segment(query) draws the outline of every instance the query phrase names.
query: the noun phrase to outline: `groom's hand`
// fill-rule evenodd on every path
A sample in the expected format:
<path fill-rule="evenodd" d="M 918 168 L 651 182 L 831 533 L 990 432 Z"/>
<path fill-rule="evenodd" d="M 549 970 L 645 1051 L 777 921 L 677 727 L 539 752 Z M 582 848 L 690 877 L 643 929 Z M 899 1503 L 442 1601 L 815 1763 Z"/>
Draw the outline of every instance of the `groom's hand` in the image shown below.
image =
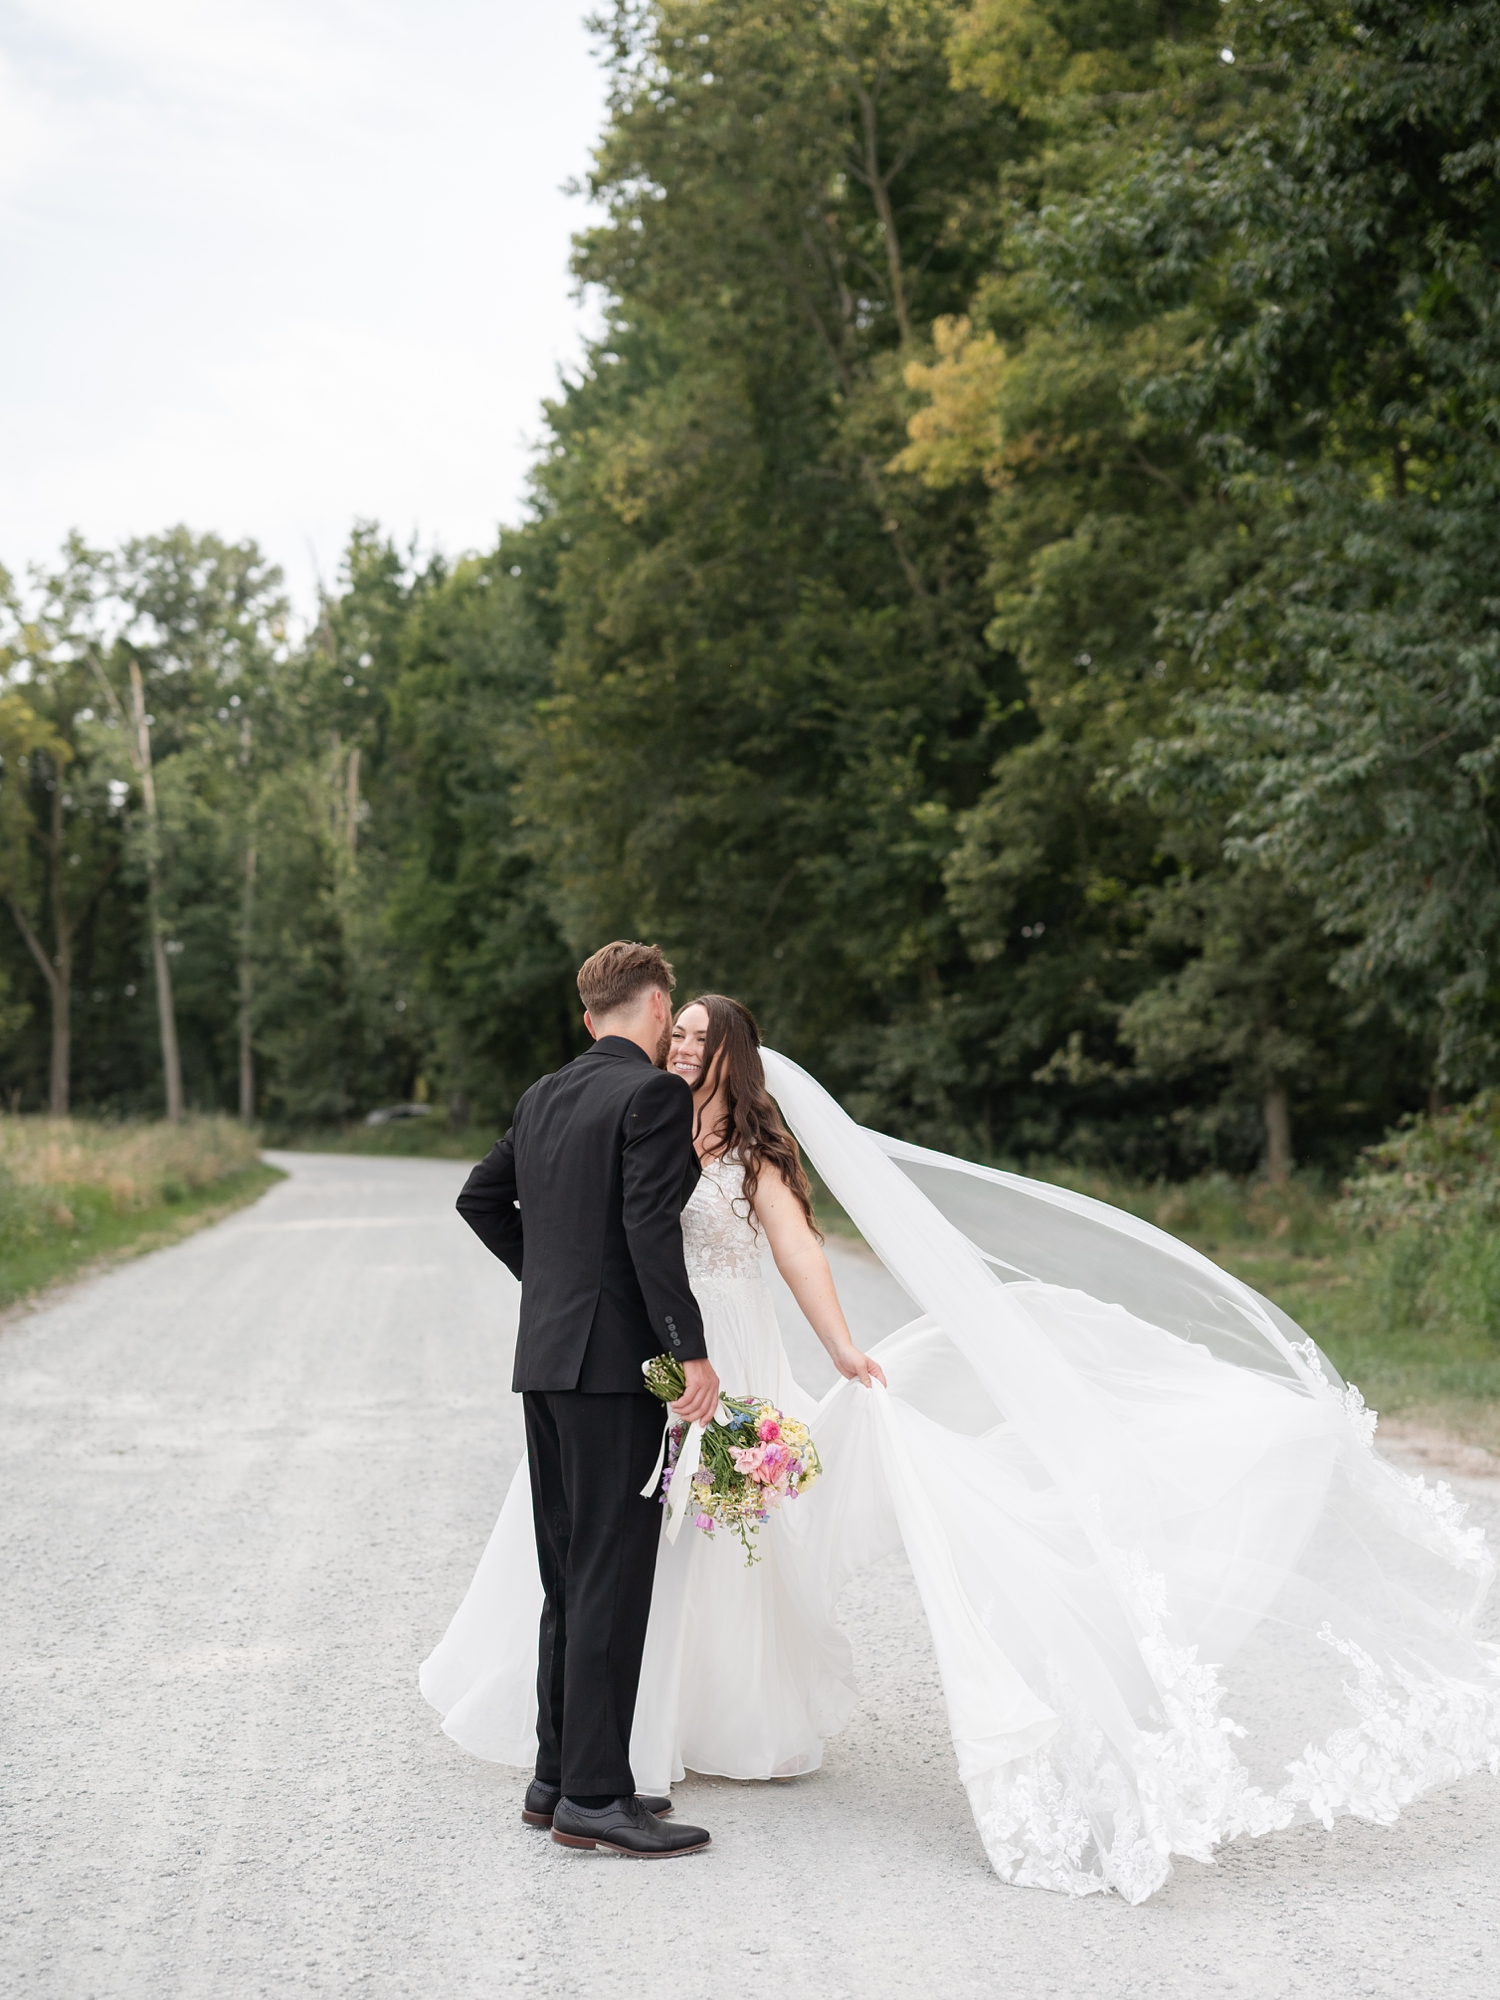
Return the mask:
<path fill-rule="evenodd" d="M 706 1424 L 718 1406 L 720 1389 L 719 1379 L 710 1362 L 706 1360 L 688 1360 L 683 1365 L 686 1387 L 681 1399 L 670 1406 L 674 1416 L 691 1423 Z"/>

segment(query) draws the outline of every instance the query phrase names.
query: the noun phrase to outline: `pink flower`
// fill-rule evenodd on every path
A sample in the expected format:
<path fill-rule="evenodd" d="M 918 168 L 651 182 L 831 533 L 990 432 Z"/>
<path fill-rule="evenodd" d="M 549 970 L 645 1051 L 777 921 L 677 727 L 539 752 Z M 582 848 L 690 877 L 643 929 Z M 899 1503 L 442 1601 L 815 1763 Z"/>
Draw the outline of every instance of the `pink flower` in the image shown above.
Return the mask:
<path fill-rule="evenodd" d="M 736 1468 L 741 1474 L 762 1485 L 771 1486 L 784 1481 L 789 1465 L 795 1463 L 784 1447 L 776 1444 L 767 1444 L 748 1448 L 731 1447 Z"/>
<path fill-rule="evenodd" d="M 714 1528 L 714 1522 L 712 1517 L 706 1513 L 701 1512 L 696 1515 L 694 1524 L 697 1529 L 707 1532 L 712 1533 Z"/>
<path fill-rule="evenodd" d="M 767 1417 L 760 1420 L 757 1433 L 762 1442 L 769 1443 L 777 1441 L 781 1435 L 780 1424 L 773 1418 Z"/>

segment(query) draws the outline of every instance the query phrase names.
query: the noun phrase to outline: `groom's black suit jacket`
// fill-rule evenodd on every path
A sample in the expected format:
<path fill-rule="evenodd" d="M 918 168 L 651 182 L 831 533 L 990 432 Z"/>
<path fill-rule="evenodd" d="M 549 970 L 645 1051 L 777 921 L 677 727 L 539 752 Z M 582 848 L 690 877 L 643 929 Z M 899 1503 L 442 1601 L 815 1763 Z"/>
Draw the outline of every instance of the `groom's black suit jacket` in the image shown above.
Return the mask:
<path fill-rule="evenodd" d="M 641 1363 L 666 1349 L 682 1361 L 707 1357 L 700 1312 L 687 1280 L 680 1217 L 701 1173 L 692 1142 L 692 1097 L 683 1079 L 655 1067 L 643 1049 L 623 1037 L 605 1036 L 567 1067 L 532 1084 L 517 1104 L 511 1127 L 469 1177 L 457 1202 L 460 1215 L 523 1284 L 512 1387 L 518 1391 L 645 1392 Z"/>

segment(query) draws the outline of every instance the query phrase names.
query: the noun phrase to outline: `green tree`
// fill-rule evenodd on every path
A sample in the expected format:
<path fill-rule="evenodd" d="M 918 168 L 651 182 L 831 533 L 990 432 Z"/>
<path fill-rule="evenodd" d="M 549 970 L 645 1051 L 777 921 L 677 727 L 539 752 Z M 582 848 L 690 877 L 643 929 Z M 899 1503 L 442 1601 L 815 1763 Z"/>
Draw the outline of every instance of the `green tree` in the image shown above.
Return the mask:
<path fill-rule="evenodd" d="M 322 594 L 316 626 L 271 680 L 275 707 L 255 738 L 256 874 L 246 950 L 254 966 L 253 1035 L 264 1079 L 258 1100 L 274 1115 L 293 1119 L 340 1118 L 368 1105 L 412 1095 L 431 1052 L 431 1031 L 419 1005 L 411 953 L 392 932 L 388 912 L 401 862 L 400 777 L 391 760 L 391 701 L 400 676 L 402 637 L 416 609 L 444 572 L 442 563 L 421 566 L 366 521 L 355 525 L 334 587 Z"/>
<path fill-rule="evenodd" d="M 768 1032 L 850 1080 L 869 1068 L 881 1024 L 923 1013 L 965 967 L 940 884 L 954 812 L 973 800 L 1006 718 L 1011 675 L 985 648 L 971 501 L 883 469 L 900 445 L 910 399 L 901 378 L 901 348 L 929 319 L 966 301 L 988 244 L 963 224 L 971 187 L 990 178 L 1013 135 L 974 92 L 953 90 L 944 51 L 952 9 L 930 5 L 768 9 L 717 0 L 621 10 L 612 23 L 612 114 L 591 185 L 607 219 L 580 242 L 577 273 L 607 298 L 607 328 L 582 375 L 550 409 L 551 443 L 538 474 L 538 518 L 515 553 L 523 578 L 541 583 L 540 629 L 554 650 L 555 683 L 522 793 L 537 852 L 557 886 L 559 923 L 575 952 L 619 932 L 658 937 L 678 956 L 687 985 L 730 985 L 763 1011 Z"/>
<path fill-rule="evenodd" d="M 1268 870 L 1248 866 L 1197 877 L 1185 871 L 1146 896 L 1149 916 L 1140 936 L 1143 949 L 1178 963 L 1142 991 L 1122 1012 L 1117 1026 L 1143 1074 L 1152 1079 L 1201 1077 L 1222 1087 L 1221 1107 L 1231 1116 L 1238 1104 L 1259 1101 L 1264 1123 L 1266 1173 L 1273 1182 L 1285 1182 L 1294 1164 L 1292 1096 L 1301 1087 L 1316 1087 L 1336 1061 L 1346 1012 L 1328 981 L 1332 950 L 1319 935 L 1304 901 Z"/>
<path fill-rule="evenodd" d="M 247 724 L 271 694 L 268 684 L 284 644 L 287 610 L 279 573 L 250 541 L 231 543 L 179 527 L 163 535 L 132 540 L 100 566 L 105 607 L 116 628 L 110 641 L 92 640 L 90 652 L 108 706 L 105 714 L 139 800 L 132 858 L 144 881 L 167 1115 L 179 1119 L 185 1100 L 173 961 L 189 981 L 201 1100 L 217 1065 L 209 1049 L 224 1036 L 235 905 L 231 849 L 244 846 L 247 802 L 241 777 Z"/>
<path fill-rule="evenodd" d="M 1214 795 L 1229 827 L 1229 851 L 1271 864 L 1309 896 L 1322 923 L 1347 938 L 1333 974 L 1353 995 L 1375 999 L 1431 1050 L 1439 1079 L 1466 1088 L 1493 1077 L 1500 1054 L 1500 885 L 1493 768 L 1500 695 L 1500 635 L 1489 577 L 1500 455 L 1497 349 L 1500 255 L 1494 131 L 1500 106 L 1500 8 L 1379 0 L 1354 12 L 1330 3 L 1231 9 L 1237 67 L 1259 78 L 1255 125 L 1188 156 L 1156 148 L 1045 246 L 1055 281 L 1111 322 L 1170 306 L 1206 318 L 1213 336 L 1145 389 L 1143 402 L 1183 421 L 1255 525 L 1235 587 L 1168 623 L 1193 657 L 1178 716 L 1137 752 L 1147 789 Z"/>
<path fill-rule="evenodd" d="M 1163 967 L 1147 928 L 1185 858 L 1161 803 L 1121 789 L 1115 779 L 1142 737 L 1164 724 L 1193 673 L 1190 645 L 1160 625 L 1165 603 L 1212 608 L 1239 577 L 1255 515 L 1203 455 L 1180 409 L 1151 400 L 1162 374 L 1189 366 L 1211 322 L 1190 300 L 1142 301 L 1132 315 L 1110 310 L 1058 271 L 1055 246 L 1149 147 L 1187 149 L 1236 126 L 1243 110 L 1217 53 L 1222 9 L 1131 4 L 1028 5 L 988 0 L 959 17 L 949 47 L 957 76 L 1015 119 L 1026 146 L 1003 170 L 995 195 L 1000 250 L 965 314 L 937 321 L 929 351 L 908 358 L 905 381 L 920 400 L 893 468 L 940 490 L 981 489 L 977 528 L 993 604 L 986 639 L 1018 672 L 1021 712 L 978 800 L 957 819 L 945 873 L 947 905 L 983 978 L 949 1014 L 965 1058 L 957 1070 L 1004 1103 L 1008 1143 L 1052 1150 L 1105 1120 L 1142 1165 L 1163 1166 L 1160 1073 L 1131 1062 L 1118 1025 Z M 1198 877 L 1214 848 L 1190 841 Z"/>
<path fill-rule="evenodd" d="M 90 921 L 122 858 L 117 804 L 89 728 L 97 695 L 88 644 L 98 559 L 75 538 L 66 549 L 62 566 L 39 580 L 36 604 L 25 608 L 7 577 L 3 605 L 8 627 L 0 654 L 0 701 L 4 706 L 4 740 L 0 742 L 0 829 L 4 898 L 25 947 L 45 986 L 50 1014 L 49 1109 L 54 1117 L 66 1116 L 71 1104 L 75 958 L 80 932 Z"/>
<path fill-rule="evenodd" d="M 551 665 L 532 591 L 513 571 L 529 546 L 525 536 L 505 536 L 493 557 L 467 560 L 431 583 L 401 629 L 399 675 L 392 693 L 390 778 L 386 809 L 393 826 L 393 861 L 385 921 L 413 975 L 433 1040 L 433 1064 L 448 1098 L 450 1123 L 466 1123 L 472 1109 L 500 1119 L 538 1073 L 568 1060 L 584 1044 L 569 952 L 553 919 L 550 885 L 532 850 L 534 834 L 521 808 L 520 785 L 533 739 L 535 706 L 551 691 Z"/>

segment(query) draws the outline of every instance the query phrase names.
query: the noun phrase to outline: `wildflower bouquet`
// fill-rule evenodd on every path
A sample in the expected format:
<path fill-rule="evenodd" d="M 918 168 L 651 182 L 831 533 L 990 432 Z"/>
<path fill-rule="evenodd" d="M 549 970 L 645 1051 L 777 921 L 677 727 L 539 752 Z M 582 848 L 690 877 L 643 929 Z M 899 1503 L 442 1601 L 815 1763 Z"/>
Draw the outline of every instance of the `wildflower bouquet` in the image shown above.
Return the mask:
<path fill-rule="evenodd" d="M 806 1425 L 787 1417 L 763 1398 L 721 1396 L 718 1412 L 705 1427 L 672 1424 L 665 1454 L 660 1491 L 670 1521 L 674 1504 L 681 1503 L 695 1528 L 711 1536 L 722 1528 L 737 1535 L 745 1551 L 747 1566 L 757 1560 L 753 1537 L 783 1500 L 798 1498 L 819 1476 L 822 1465 Z M 665 1403 L 676 1402 L 686 1391 L 682 1364 L 664 1354 L 642 1365 L 647 1387 Z M 697 1460 L 678 1478 L 680 1457 L 695 1432 Z"/>

